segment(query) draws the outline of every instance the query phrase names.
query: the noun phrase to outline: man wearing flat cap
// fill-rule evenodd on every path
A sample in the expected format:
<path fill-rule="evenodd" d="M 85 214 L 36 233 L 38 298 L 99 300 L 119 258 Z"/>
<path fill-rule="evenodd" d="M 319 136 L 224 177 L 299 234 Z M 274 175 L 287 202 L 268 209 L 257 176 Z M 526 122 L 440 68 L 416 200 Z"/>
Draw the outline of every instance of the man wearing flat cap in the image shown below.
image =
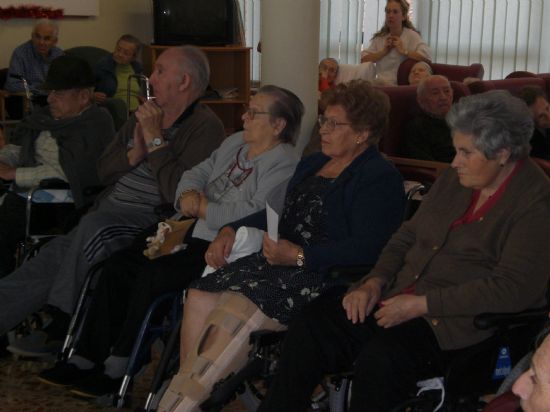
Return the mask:
<path fill-rule="evenodd" d="M 7 275 L 13 268 L 16 243 L 25 237 L 25 199 L 16 193 L 23 193 L 28 189 L 38 185 L 41 180 L 55 178 L 69 183 L 76 207 L 81 208 L 91 201 L 84 196 L 84 188 L 100 185 L 96 166 L 97 160 L 114 135 L 114 128 L 112 119 L 107 111 L 96 106 L 93 102 L 94 75 L 88 63 L 80 58 L 68 56 L 60 56 L 52 62 L 45 82 L 39 87 L 48 92 L 48 105 L 37 109 L 19 123 L 6 146 L 0 150 L 0 178 L 13 182 L 13 191 L 5 195 L 0 207 L 0 277 Z"/>

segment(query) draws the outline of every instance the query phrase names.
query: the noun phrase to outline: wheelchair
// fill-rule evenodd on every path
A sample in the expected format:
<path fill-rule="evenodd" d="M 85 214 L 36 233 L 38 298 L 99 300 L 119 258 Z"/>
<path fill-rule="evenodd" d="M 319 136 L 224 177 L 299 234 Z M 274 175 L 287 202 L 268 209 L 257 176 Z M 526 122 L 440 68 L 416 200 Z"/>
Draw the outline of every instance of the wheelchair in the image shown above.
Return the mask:
<path fill-rule="evenodd" d="M 495 334 L 480 343 L 460 351 L 458 355 L 444 370 L 438 371 L 438 377 L 426 376 L 426 379 L 418 383 L 420 388 L 425 387 L 417 396 L 413 392 L 410 398 L 394 408 L 391 412 L 429 412 L 433 411 L 456 412 L 481 411 L 486 404 L 482 399 L 483 395 L 495 393 L 504 375 L 531 349 L 534 338 L 548 318 L 549 306 L 541 308 L 513 314 L 481 314 L 476 317 L 474 323 L 476 327 L 483 330 L 496 328 Z M 258 331 L 251 334 L 250 339 L 253 348 L 246 366 L 218 383 L 207 400 L 201 404 L 201 410 L 212 412 L 219 411 L 237 395 L 249 411 L 255 411 L 263 398 L 263 394 L 274 374 L 284 332 Z M 311 409 L 335 412 L 346 412 L 348 409 L 353 381 L 353 372 L 328 375 L 324 382 L 320 382 L 320 392 L 312 397 Z M 500 361 L 503 357 L 504 350 L 510 362 L 504 366 Z"/>

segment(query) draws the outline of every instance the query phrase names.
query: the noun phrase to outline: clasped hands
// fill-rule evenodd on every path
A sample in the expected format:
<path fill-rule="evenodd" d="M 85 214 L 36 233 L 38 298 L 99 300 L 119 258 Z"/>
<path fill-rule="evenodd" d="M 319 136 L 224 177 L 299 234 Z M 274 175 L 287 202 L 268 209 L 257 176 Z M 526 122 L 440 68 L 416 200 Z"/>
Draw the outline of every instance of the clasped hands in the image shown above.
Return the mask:
<path fill-rule="evenodd" d="M 162 136 L 162 123 L 164 114 L 161 108 L 152 99 L 140 105 L 135 113 L 135 115 L 137 122 L 134 129 L 133 142 L 133 147 L 128 155 L 130 164 L 134 166 L 141 162 L 147 155 L 147 154 L 161 147 L 149 148 L 146 146 L 153 141 L 153 139 Z"/>
<path fill-rule="evenodd" d="M 378 301 L 381 306 L 373 315 L 379 326 L 386 328 L 392 327 L 412 319 L 425 315 L 427 312 L 427 301 L 425 296 L 421 296 L 406 294 L 399 295 L 380 301 L 381 294 L 384 283 L 382 279 L 375 277 L 368 280 L 357 288 L 347 293 L 342 301 L 342 305 L 346 313 L 348 319 L 354 324 L 358 322 L 362 323 L 373 310 Z"/>
<path fill-rule="evenodd" d="M 401 54 L 405 55 L 406 53 L 403 43 L 400 37 L 399 36 L 395 36 L 389 35 L 385 40 L 385 48 L 387 52 L 394 48 Z"/>
<path fill-rule="evenodd" d="M 263 238 L 262 248 L 262 253 L 270 265 L 279 265 L 296 266 L 296 257 L 300 249 L 299 246 L 285 239 L 280 239 L 276 242 L 270 239 L 266 232 Z M 205 260 L 208 265 L 216 269 L 227 264 L 226 260 L 229 256 L 233 247 L 235 241 L 236 233 L 233 228 L 227 226 L 222 228 L 215 239 L 211 243 L 205 255 Z"/>
<path fill-rule="evenodd" d="M 190 190 L 185 192 L 180 195 L 179 202 L 180 212 L 185 216 L 189 217 L 202 218 L 204 219 L 206 216 L 206 210 L 208 203 L 206 196 L 202 193 L 198 191 L 194 190 Z"/>

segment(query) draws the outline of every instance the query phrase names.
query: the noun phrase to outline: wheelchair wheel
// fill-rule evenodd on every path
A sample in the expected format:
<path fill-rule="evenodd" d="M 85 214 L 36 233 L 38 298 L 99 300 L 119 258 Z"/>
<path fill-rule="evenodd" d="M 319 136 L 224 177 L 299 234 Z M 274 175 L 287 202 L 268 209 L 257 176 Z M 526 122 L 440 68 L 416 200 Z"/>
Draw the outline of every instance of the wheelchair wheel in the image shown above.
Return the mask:
<path fill-rule="evenodd" d="M 351 394 L 352 380 L 350 377 L 345 377 L 335 382 L 331 382 L 329 389 L 329 412 L 348 412 L 351 398 Z"/>
<path fill-rule="evenodd" d="M 255 412 L 259 406 L 264 397 L 265 393 L 265 389 L 261 388 L 261 382 L 256 383 L 249 381 L 245 381 L 244 386 L 244 392 L 239 394 L 239 398 L 247 411 L 251 412 Z"/>

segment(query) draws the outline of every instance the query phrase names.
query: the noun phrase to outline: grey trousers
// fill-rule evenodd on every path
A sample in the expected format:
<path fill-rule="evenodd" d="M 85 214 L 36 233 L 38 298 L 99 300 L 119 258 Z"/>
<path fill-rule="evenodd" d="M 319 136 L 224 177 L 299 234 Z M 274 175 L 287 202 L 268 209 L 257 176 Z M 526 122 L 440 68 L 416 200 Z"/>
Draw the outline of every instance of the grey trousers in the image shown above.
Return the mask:
<path fill-rule="evenodd" d="M 105 199 L 97 210 L 89 213 L 83 217 L 78 226 L 66 235 L 57 237 L 45 245 L 37 256 L 26 262 L 8 276 L 0 280 L 0 335 L 8 331 L 18 324 L 30 314 L 40 309 L 47 303 L 57 307 L 68 314 L 72 314 L 82 284 L 91 266 L 107 258 L 114 252 L 129 246 L 135 236 L 145 228 L 155 223 L 158 217 L 152 212 L 135 210 L 113 203 Z"/>

